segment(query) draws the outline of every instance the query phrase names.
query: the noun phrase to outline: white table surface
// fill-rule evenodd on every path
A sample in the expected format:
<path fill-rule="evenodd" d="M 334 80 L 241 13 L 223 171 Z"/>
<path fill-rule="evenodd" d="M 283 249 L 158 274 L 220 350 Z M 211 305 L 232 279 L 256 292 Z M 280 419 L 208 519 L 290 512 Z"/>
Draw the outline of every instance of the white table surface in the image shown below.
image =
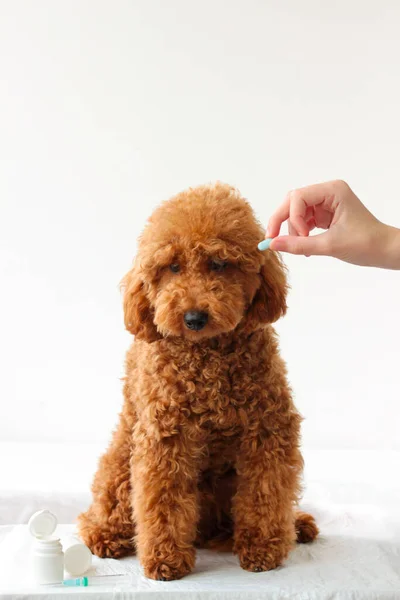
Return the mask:
<path fill-rule="evenodd" d="M 220 554 L 209 551 L 199 551 L 195 572 L 178 582 L 155 582 L 144 577 L 138 560 L 134 557 L 121 560 L 101 559 L 95 558 L 90 574 L 128 573 L 131 577 L 131 583 L 99 584 L 82 588 L 71 589 L 60 586 L 38 586 L 29 582 L 29 557 L 32 541 L 25 525 L 0 527 L 0 596 L 1 600 L 38 599 L 42 600 L 61 597 L 65 599 L 95 598 L 147 600 L 151 598 L 166 599 L 182 598 L 188 600 L 256 600 L 273 599 L 320 600 L 400 600 L 400 522 L 398 511 L 363 505 L 342 506 L 306 506 L 317 516 L 322 532 L 319 540 L 309 545 L 300 545 L 296 547 L 283 567 L 267 573 L 247 573 L 240 568 L 236 557 L 228 553 Z M 74 525 L 59 526 L 58 533 L 62 537 L 73 531 Z"/>

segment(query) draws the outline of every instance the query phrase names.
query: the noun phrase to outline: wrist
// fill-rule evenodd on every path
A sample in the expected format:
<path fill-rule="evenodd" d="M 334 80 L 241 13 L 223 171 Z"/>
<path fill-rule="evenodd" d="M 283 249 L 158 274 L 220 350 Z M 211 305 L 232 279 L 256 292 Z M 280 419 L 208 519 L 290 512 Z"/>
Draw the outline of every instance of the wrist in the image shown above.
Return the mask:
<path fill-rule="evenodd" d="M 380 264 L 376 266 L 388 269 L 400 270 L 400 229 L 386 225 L 384 225 L 384 242 L 382 245 L 382 250 Z"/>

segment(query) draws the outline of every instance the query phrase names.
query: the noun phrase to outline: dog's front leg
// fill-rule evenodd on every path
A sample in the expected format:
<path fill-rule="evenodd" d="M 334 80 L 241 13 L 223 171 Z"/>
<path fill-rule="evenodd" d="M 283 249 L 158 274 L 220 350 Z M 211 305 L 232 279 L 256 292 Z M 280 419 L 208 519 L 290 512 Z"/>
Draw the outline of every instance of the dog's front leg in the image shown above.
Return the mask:
<path fill-rule="evenodd" d="M 146 576 L 152 579 L 161 580 L 179 579 L 191 571 L 195 562 L 195 552 L 193 544 L 195 538 L 199 512 L 197 487 L 198 475 L 198 461 L 201 450 L 201 445 L 189 426 L 168 436 L 161 436 L 158 428 L 138 430 L 135 436 L 136 444 L 131 461 L 134 516 L 137 529 L 136 543 L 139 556 Z"/>
<path fill-rule="evenodd" d="M 241 566 L 247 570 L 257 572 L 273 569 L 281 564 L 288 554 L 296 538 L 295 529 L 294 508 L 299 492 L 300 477 L 302 468 L 302 460 L 298 447 L 300 417 L 294 412 L 289 411 L 285 414 L 275 415 L 268 427 L 260 414 L 260 422 L 256 421 L 242 441 L 237 463 L 238 483 L 237 493 L 234 499 L 234 519 L 235 523 L 234 550 L 238 554 Z"/>

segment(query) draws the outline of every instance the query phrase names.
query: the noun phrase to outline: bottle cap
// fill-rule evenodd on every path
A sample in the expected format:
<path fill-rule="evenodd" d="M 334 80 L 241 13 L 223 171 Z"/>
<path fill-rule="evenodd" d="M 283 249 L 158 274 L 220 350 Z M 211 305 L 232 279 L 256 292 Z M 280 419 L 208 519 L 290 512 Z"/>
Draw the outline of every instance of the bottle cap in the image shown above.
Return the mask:
<path fill-rule="evenodd" d="M 71 575 L 76 577 L 81 575 L 87 571 L 91 567 L 92 561 L 92 555 L 88 547 L 86 546 L 77 539 L 74 543 L 70 543 L 66 548 L 64 544 L 64 562 L 65 570 Z"/>
<path fill-rule="evenodd" d="M 33 514 L 29 520 L 28 525 L 29 530 L 32 536 L 39 538 L 45 538 L 52 535 L 56 529 L 57 523 L 57 519 L 55 515 L 48 510 L 44 509 L 46 510 L 41 510 Z"/>

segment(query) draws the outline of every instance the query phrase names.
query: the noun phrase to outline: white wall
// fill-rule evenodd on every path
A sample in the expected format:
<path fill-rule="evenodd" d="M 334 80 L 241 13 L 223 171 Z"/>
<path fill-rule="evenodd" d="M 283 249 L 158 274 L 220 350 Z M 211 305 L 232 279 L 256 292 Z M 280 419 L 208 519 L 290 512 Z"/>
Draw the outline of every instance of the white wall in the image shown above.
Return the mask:
<path fill-rule="evenodd" d="M 367 205 L 382 220 L 400 225 L 399 159 L 400 155 L 399 4 L 396 0 L 285 1 L 239 0 L 106 1 L 102 0 L 3 0 L 0 4 L 0 333 L 0 440 L 107 440 L 121 402 L 122 362 L 131 337 L 124 332 L 118 282 L 132 261 L 136 238 L 154 205 L 187 186 L 218 179 L 234 184 L 250 199 L 264 223 L 290 188 L 337 177 L 346 178 Z M 400 447 L 399 342 L 400 273 L 357 268 L 328 259 L 288 257 L 292 288 L 289 315 L 278 325 L 299 409 L 306 417 L 303 435 L 308 446 Z"/>

